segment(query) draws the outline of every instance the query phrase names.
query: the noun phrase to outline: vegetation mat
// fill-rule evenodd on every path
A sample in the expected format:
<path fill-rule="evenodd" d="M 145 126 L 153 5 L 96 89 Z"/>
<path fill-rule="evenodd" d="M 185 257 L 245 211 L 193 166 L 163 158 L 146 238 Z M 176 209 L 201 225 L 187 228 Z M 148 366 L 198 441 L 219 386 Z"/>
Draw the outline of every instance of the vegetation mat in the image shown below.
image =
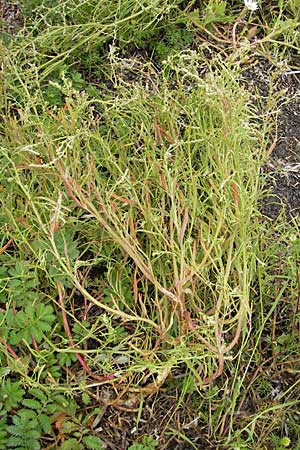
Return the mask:
<path fill-rule="evenodd" d="M 299 384 L 299 345 L 300 259 L 298 174 L 299 168 L 299 0 L 255 1 L 112 0 L 26 0 L 12 3 L 2 0 L 1 64 L 0 169 L 0 261 L 0 449 L 116 449 L 142 450 L 167 449 L 300 449 Z"/>

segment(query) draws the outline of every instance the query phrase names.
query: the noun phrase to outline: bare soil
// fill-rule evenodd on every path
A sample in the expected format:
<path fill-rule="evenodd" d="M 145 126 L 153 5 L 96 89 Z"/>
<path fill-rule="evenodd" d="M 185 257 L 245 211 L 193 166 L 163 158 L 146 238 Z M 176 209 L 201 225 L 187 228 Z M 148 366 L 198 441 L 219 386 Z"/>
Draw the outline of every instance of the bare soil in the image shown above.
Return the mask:
<path fill-rule="evenodd" d="M 23 23 L 23 19 L 19 7 L 15 3 L 4 0 L 0 0 L 0 33 L 6 33 L 9 35 L 13 35 L 20 27 Z"/>
<path fill-rule="evenodd" d="M 260 108 L 262 112 L 270 97 L 277 97 L 277 106 L 274 110 L 274 115 L 277 115 L 276 126 L 272 132 L 269 158 L 263 169 L 264 173 L 268 175 L 265 187 L 270 191 L 264 198 L 261 205 L 262 213 L 273 220 L 284 210 L 288 219 L 299 215 L 300 211 L 300 73 L 294 73 L 297 69 L 279 71 L 273 64 L 266 60 L 261 58 L 255 65 L 245 70 L 243 76 L 248 88 L 253 94 L 255 99 L 259 95 Z M 300 70 L 300 60 L 296 56 L 294 64 Z"/>

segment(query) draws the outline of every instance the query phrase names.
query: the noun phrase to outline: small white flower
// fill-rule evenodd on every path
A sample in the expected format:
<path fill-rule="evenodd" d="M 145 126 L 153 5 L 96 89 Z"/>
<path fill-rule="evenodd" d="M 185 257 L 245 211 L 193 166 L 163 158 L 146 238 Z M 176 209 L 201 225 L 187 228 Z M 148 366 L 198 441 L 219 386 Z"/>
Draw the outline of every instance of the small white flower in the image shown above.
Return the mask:
<path fill-rule="evenodd" d="M 256 1 L 252 0 L 244 0 L 244 3 L 246 8 L 251 11 L 255 11 L 258 7 L 258 5 Z"/>

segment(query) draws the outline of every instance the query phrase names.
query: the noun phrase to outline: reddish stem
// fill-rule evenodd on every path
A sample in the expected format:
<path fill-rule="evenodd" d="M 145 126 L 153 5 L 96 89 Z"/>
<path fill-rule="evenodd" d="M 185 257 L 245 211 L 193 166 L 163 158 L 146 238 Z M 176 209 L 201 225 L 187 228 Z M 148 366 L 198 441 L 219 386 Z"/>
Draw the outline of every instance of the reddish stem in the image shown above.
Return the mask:
<path fill-rule="evenodd" d="M 3 339 L 0 340 L 2 344 L 6 347 L 7 351 L 12 355 L 15 360 L 20 360 L 19 356 L 16 353 L 8 343 Z"/>
<path fill-rule="evenodd" d="M 36 340 L 34 336 L 32 335 L 31 337 L 33 346 L 36 351 L 39 352 L 39 348 Z"/>
<path fill-rule="evenodd" d="M 13 240 L 11 237 L 6 244 L 2 247 L 0 249 L 0 254 L 4 253 L 10 246 L 13 242 Z"/>
<path fill-rule="evenodd" d="M 64 291 L 63 287 L 61 283 L 57 283 L 57 287 L 59 295 L 59 301 L 61 308 L 64 328 L 68 338 L 70 346 L 73 347 L 75 346 L 73 340 L 71 331 L 68 323 L 67 316 L 65 309 L 64 300 Z M 86 373 L 94 379 L 98 381 L 105 381 L 114 377 L 115 375 L 113 374 L 108 375 L 110 376 L 100 377 L 93 373 L 89 367 L 88 366 L 84 358 L 80 355 L 81 354 L 76 352 L 75 354 L 77 358 L 77 359 L 83 368 Z"/>

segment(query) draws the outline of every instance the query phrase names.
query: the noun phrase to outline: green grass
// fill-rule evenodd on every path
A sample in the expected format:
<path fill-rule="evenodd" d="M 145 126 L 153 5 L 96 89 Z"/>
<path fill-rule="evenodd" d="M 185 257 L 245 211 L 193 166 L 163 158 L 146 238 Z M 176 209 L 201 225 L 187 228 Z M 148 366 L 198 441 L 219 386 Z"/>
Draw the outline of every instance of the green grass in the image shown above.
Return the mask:
<path fill-rule="evenodd" d="M 142 415 L 153 398 L 176 398 L 157 445 L 165 449 L 167 440 L 186 442 L 189 448 L 268 449 L 296 448 L 300 433 L 298 417 L 299 327 L 299 226 L 296 220 L 288 224 L 283 215 L 275 222 L 263 220 L 258 207 L 263 196 L 261 166 L 266 160 L 270 144 L 271 117 L 277 102 L 273 97 L 258 122 L 255 103 L 241 83 L 243 64 L 256 55 L 285 59 L 299 45 L 299 10 L 296 2 L 274 2 L 266 12 L 261 4 L 257 15 L 246 13 L 241 2 L 202 2 L 195 10 L 194 2 L 157 1 L 81 2 L 68 0 L 63 2 L 34 1 L 21 3 L 25 25 L 1 47 L 3 73 L 1 84 L 0 158 L 1 234 L 0 303 L 1 335 L 0 448 L 105 449 L 107 434 L 98 427 L 107 408 L 128 408 L 128 397 L 135 415 L 138 436 L 128 434 L 127 448 L 155 449 L 156 437 L 143 435 Z M 185 406 L 192 423 L 197 418 L 199 442 L 188 428 L 176 429 L 176 416 Z M 230 25 L 235 31 L 227 41 L 218 38 Z M 244 37 L 257 24 L 257 40 Z M 204 56 L 210 48 L 211 60 Z"/>

